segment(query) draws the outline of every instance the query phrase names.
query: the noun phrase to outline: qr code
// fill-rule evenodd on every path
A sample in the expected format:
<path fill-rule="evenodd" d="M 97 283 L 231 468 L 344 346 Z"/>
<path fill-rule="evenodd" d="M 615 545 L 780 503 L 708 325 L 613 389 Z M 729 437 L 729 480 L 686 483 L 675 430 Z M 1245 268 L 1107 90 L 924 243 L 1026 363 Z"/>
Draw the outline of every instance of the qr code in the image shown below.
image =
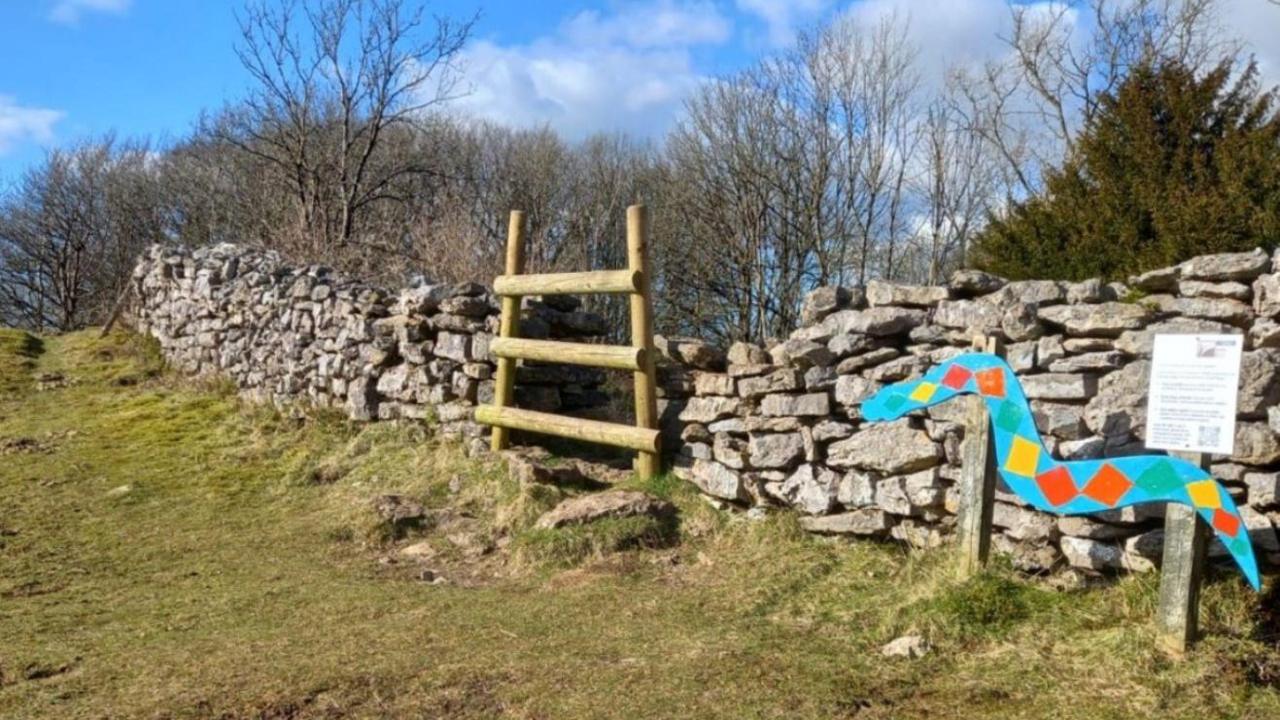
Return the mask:
<path fill-rule="evenodd" d="M 1198 445 L 1203 446 L 1217 446 L 1220 435 L 1220 427 L 1216 425 L 1203 425 L 1198 427 Z"/>

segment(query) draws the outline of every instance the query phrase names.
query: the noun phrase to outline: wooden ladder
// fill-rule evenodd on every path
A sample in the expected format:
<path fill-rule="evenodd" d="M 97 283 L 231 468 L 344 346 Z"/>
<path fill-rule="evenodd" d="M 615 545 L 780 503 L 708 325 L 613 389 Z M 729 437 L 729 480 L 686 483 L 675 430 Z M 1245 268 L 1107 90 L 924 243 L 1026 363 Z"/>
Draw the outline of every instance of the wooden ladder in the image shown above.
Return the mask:
<path fill-rule="evenodd" d="M 496 452 L 509 446 L 509 429 L 536 432 L 632 449 L 638 452 L 635 468 L 640 479 L 653 478 L 660 470 L 649 267 L 647 262 L 648 214 L 644 205 L 633 205 L 627 209 L 627 270 L 618 270 L 524 275 L 524 212 L 513 210 L 510 214 L 504 275 L 495 278 L 494 291 L 501 299 L 500 333 L 490 346 L 498 361 L 493 405 L 479 405 L 474 413 L 477 422 L 493 426 L 491 447 Z M 632 371 L 634 375 L 635 426 L 512 408 L 517 359 L 570 364 Z M 628 294 L 630 302 L 631 346 L 615 346 L 518 338 L 521 298 L 526 295 L 552 295 L 557 294 Z"/>

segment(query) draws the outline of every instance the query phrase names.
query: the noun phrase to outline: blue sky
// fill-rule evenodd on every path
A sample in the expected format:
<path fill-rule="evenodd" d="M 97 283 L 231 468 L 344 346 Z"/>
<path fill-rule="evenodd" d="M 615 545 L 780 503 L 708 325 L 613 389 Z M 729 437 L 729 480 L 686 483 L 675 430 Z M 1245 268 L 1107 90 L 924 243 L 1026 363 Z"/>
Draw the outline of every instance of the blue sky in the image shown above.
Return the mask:
<path fill-rule="evenodd" d="M 1002 51 L 998 38 L 1008 19 L 1004 0 L 574 0 L 565 2 L 435 0 L 427 5 L 433 12 L 460 17 L 482 13 L 464 57 L 466 97 L 456 102 L 458 111 L 520 126 L 547 123 L 572 139 L 599 130 L 623 130 L 644 136 L 659 137 L 678 116 L 683 99 L 707 77 L 731 71 L 787 44 L 795 29 L 843 11 L 875 17 L 895 13 L 908 16 L 924 62 L 939 67 L 956 59 L 982 59 Z M 246 79 L 233 53 L 239 0 L 6 0 L 0 3 L 0 181 L 14 177 L 51 147 L 114 130 L 122 136 L 146 136 L 161 142 L 187 133 L 202 110 L 214 108 L 244 92 Z M 1223 0 L 1227 30 L 1242 37 L 1259 56 L 1268 79 L 1280 79 L 1280 10 L 1263 0 Z"/>

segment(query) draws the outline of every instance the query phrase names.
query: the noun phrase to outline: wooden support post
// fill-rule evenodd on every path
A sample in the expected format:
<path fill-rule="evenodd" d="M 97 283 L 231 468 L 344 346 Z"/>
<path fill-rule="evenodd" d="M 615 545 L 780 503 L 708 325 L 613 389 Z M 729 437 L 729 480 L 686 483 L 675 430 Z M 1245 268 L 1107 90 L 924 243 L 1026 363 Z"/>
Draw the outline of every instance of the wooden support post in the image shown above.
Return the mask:
<path fill-rule="evenodd" d="M 651 275 L 647 257 L 648 231 L 648 211 L 644 205 L 632 205 L 627 210 L 627 243 L 628 269 L 639 274 L 636 291 L 630 295 L 630 306 L 632 345 L 643 349 L 640 368 L 634 374 L 635 413 L 637 428 L 657 429 L 657 407 L 651 298 Z M 660 447 L 653 452 L 642 451 L 638 454 L 635 467 L 637 475 L 642 479 L 654 477 L 660 470 Z"/>
<path fill-rule="evenodd" d="M 1160 646 L 1175 655 L 1183 655 L 1196 638 L 1198 631 L 1199 597 L 1209 532 L 1209 528 L 1194 508 L 1182 504 L 1168 503 L 1166 507 L 1165 529 L 1157 617 L 1157 629 Z M 1205 469 L 1209 467 L 1209 455 L 1200 453 L 1171 453 Z"/>
<path fill-rule="evenodd" d="M 508 276 L 520 275 L 524 268 L 524 212 L 516 210 L 510 212 L 504 273 Z M 511 357 L 498 357 L 494 396 L 494 405 L 499 408 L 510 406 L 513 402 L 516 367 L 516 359 Z M 519 329 L 521 297 L 516 294 L 501 297 L 501 310 L 499 336 L 505 338 L 516 337 Z M 509 431 L 506 427 L 494 426 L 491 435 L 491 449 L 496 452 L 505 449 L 509 443 Z"/>
<path fill-rule="evenodd" d="M 959 544 L 958 567 L 962 577 L 969 577 L 980 571 L 987 563 L 990 548 L 994 499 L 997 473 L 996 452 L 985 403 L 981 397 L 975 395 L 968 398 L 969 406 L 966 418 L 957 522 L 957 532 Z M 973 351 L 990 353 L 1004 357 L 1004 348 L 999 338 L 978 335 L 973 342 Z"/>

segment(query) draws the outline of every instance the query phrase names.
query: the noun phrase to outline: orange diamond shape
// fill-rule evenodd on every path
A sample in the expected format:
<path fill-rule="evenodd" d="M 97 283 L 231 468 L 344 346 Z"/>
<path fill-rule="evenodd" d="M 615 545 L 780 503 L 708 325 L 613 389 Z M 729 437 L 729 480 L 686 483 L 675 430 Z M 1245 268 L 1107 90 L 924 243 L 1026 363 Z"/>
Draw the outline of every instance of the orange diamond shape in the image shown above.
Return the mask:
<path fill-rule="evenodd" d="M 1134 485 L 1125 475 L 1109 464 L 1104 464 L 1083 489 L 1083 494 L 1108 506 L 1115 506 L 1116 502 Z"/>
<path fill-rule="evenodd" d="M 1231 514 L 1220 509 L 1215 509 L 1212 518 L 1212 524 L 1215 529 L 1231 537 L 1235 536 L 1239 530 L 1240 522 L 1239 518 Z"/>
<path fill-rule="evenodd" d="M 1000 368 L 993 368 L 976 373 L 976 376 L 979 392 L 983 395 L 1000 398 L 1005 397 L 1004 371 Z"/>
<path fill-rule="evenodd" d="M 1068 502 L 1077 495 L 1078 491 L 1068 470 L 1063 466 L 1059 465 L 1048 471 L 1037 476 L 1036 481 L 1048 501 L 1055 506 L 1059 506 Z"/>

